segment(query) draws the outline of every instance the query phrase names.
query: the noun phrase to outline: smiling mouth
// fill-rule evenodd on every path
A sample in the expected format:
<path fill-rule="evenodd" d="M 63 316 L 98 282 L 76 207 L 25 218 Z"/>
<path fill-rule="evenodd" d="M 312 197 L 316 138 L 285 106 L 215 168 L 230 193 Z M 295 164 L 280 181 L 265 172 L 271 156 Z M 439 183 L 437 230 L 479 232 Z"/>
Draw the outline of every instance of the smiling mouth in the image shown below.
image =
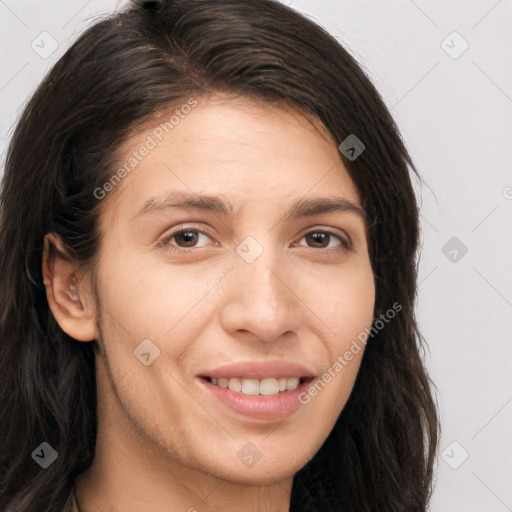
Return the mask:
<path fill-rule="evenodd" d="M 275 378 L 273 377 L 261 379 L 234 377 L 223 377 L 215 378 L 203 376 L 201 378 L 221 388 L 249 396 L 274 397 L 295 389 L 304 383 L 312 381 L 312 377 L 288 377 Z"/>

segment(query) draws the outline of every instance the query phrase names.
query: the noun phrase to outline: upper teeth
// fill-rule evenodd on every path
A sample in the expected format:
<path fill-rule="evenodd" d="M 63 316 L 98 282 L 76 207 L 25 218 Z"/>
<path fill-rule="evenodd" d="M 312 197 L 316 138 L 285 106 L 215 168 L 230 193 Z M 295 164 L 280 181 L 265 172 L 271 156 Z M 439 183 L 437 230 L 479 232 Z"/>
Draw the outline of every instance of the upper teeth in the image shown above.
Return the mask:
<path fill-rule="evenodd" d="M 276 395 L 280 392 L 296 389 L 300 383 L 300 378 L 293 377 L 291 378 L 267 378 L 260 380 L 258 379 L 234 378 L 211 378 L 211 382 L 225 389 L 230 389 L 231 391 L 240 392 L 247 395 L 260 395 L 269 396 Z"/>

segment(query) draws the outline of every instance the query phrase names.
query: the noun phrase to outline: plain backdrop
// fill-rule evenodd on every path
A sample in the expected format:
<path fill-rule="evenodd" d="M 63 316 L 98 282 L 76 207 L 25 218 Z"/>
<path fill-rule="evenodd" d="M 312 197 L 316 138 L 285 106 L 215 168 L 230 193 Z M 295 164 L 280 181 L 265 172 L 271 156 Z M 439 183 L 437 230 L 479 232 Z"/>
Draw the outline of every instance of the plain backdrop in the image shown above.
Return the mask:
<path fill-rule="evenodd" d="M 428 346 L 424 359 L 437 389 L 443 432 L 436 470 L 437 482 L 431 509 L 436 512 L 512 512 L 512 445 L 510 439 L 512 420 L 512 226 L 512 0 L 449 1 L 437 0 L 283 0 L 327 28 L 351 52 L 376 85 L 397 122 L 409 150 L 427 186 L 421 188 L 415 180 L 422 213 L 422 248 L 420 260 L 417 317 Z M 3 164 L 8 140 L 20 110 L 45 74 L 82 31 L 101 15 L 123 7 L 124 0 L 0 0 L 0 109 L 0 158 Z"/>

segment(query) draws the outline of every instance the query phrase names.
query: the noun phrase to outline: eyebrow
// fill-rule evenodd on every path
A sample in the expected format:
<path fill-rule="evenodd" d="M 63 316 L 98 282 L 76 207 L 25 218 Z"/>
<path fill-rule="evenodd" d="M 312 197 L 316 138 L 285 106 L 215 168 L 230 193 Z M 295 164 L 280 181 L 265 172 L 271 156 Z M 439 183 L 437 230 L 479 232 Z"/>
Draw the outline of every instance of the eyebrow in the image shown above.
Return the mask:
<path fill-rule="evenodd" d="M 145 202 L 133 219 L 153 213 L 170 209 L 177 208 L 202 211 L 215 214 L 232 219 L 238 219 L 242 211 L 241 207 L 235 208 L 233 204 L 228 201 L 223 201 L 220 197 L 185 191 L 172 191 L 161 196 L 151 198 Z M 288 221 L 309 216 L 332 212 L 352 212 L 358 215 L 365 221 L 366 215 L 363 209 L 344 197 L 338 196 L 303 198 L 293 203 L 282 219 Z"/>

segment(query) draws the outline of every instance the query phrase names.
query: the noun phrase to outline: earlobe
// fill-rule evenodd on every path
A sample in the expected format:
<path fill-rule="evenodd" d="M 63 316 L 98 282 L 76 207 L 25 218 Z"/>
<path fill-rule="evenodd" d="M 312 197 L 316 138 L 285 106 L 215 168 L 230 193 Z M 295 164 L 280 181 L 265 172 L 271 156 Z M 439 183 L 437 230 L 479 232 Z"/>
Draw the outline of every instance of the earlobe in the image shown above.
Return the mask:
<path fill-rule="evenodd" d="M 49 306 L 57 322 L 63 331 L 73 338 L 79 341 L 93 341 L 98 335 L 96 327 L 94 301 L 92 296 L 87 290 L 87 283 L 79 281 L 76 272 L 76 266 L 74 261 L 67 251 L 59 236 L 53 233 L 45 235 L 42 262 L 42 271 Z"/>

